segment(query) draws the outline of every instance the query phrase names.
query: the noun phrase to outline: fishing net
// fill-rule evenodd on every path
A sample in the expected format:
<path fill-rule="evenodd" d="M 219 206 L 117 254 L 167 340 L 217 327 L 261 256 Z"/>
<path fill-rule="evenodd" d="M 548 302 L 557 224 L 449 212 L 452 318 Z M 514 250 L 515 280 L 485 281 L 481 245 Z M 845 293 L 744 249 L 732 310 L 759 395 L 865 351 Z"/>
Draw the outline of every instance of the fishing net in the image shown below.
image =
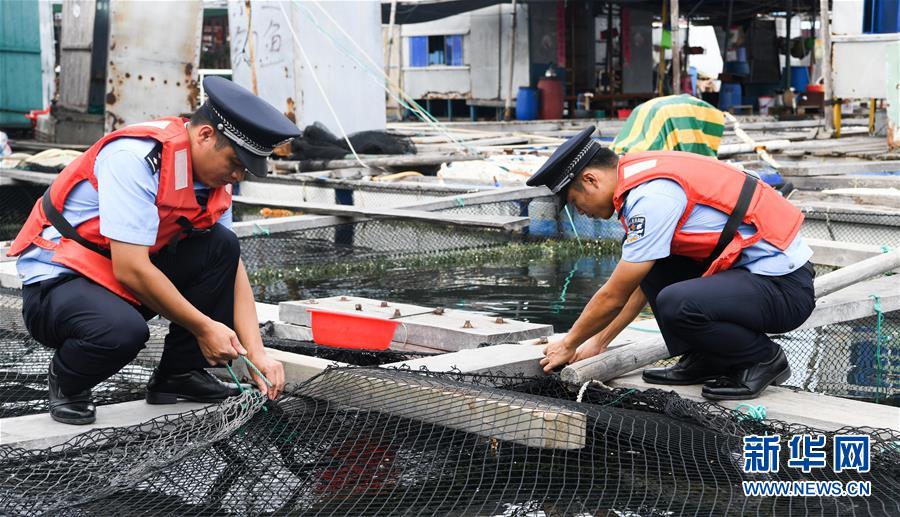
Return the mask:
<path fill-rule="evenodd" d="M 804 237 L 813 238 L 895 248 L 900 244 L 900 210 L 892 214 L 867 212 L 862 208 L 855 211 L 834 209 L 828 210 L 807 207 L 803 209 L 805 219 L 801 232 Z"/>
<path fill-rule="evenodd" d="M 19 292 L 7 289 L 0 289 L 0 418 L 48 412 L 48 367 L 54 351 L 31 338 L 26 329 L 21 314 L 22 301 Z M 93 388 L 92 392 L 95 403 L 100 406 L 142 399 L 145 394 L 145 387 L 162 354 L 165 336 L 168 331 L 167 321 L 157 318 L 149 322 L 150 338 L 145 347 L 134 360 L 113 376 Z M 358 366 L 374 366 L 410 360 L 434 354 L 407 351 L 403 352 L 391 350 L 377 351 L 332 348 L 318 345 L 310 341 L 302 341 L 272 337 L 268 327 L 262 331 L 264 346 L 298 354 L 322 358 L 331 361 Z"/>
<path fill-rule="evenodd" d="M 846 427 L 838 432 L 863 434 L 871 439 L 871 471 L 813 469 L 808 475 L 790 466 L 783 446 L 777 473 L 747 474 L 742 471 L 744 435 L 823 433 L 829 445 L 835 433 L 771 420 L 759 420 L 711 404 L 695 403 L 663 391 L 610 390 L 595 385 L 584 389 L 582 402 L 575 402 L 579 389 L 549 377 L 539 379 L 342 368 L 331 369 L 303 384 L 289 388 L 277 402 L 264 404 L 259 396 L 248 392 L 217 406 L 151 420 L 136 426 L 89 431 L 54 447 L 33 450 L 0 446 L 0 511 L 9 515 L 610 515 L 648 516 L 689 515 L 896 515 L 900 510 L 900 434 L 896 430 Z M 744 497 L 740 482 L 750 480 L 813 481 L 871 481 L 872 494 L 867 497 Z"/>
<path fill-rule="evenodd" d="M 315 122 L 304 129 L 301 135 L 292 141 L 291 148 L 294 158 L 301 160 L 317 160 L 342 159 L 351 154 L 350 148 L 345 140 L 332 134 L 322 123 Z M 361 131 L 347 136 L 357 154 L 382 155 L 412 154 L 416 152 L 415 147 L 411 140 L 407 137 L 382 131 Z"/>
<path fill-rule="evenodd" d="M 38 198 L 43 194 L 47 187 L 46 185 L 36 185 L 20 183 L 4 184 L 0 181 L 0 241 L 10 240 L 14 239 Z"/>

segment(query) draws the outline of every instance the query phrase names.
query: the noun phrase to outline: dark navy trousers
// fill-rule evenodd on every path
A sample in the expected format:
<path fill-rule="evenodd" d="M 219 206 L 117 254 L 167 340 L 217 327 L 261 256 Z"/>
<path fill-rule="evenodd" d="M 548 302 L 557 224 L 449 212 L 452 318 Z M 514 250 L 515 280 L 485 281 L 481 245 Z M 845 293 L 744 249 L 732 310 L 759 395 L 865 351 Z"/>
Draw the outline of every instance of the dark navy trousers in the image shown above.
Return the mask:
<path fill-rule="evenodd" d="M 710 362 L 726 367 L 743 368 L 771 359 L 778 350 L 778 345 L 768 337 L 766 333 L 783 333 L 797 328 L 808 318 L 815 306 L 813 283 L 815 273 L 811 262 L 784 276 L 766 276 L 754 274 L 743 268 L 730 269 L 707 277 L 701 277 L 704 268 L 696 262 L 681 256 L 671 256 L 657 261 L 640 285 L 650 304 L 668 349 L 672 356 L 698 351 Z"/>
<path fill-rule="evenodd" d="M 157 314 L 145 307 L 133 305 L 101 286 L 79 275 L 66 275 L 23 287 L 23 316 L 28 330 L 37 341 L 56 350 L 53 360 L 60 387 L 64 394 L 74 394 L 93 387 L 116 373 L 136 357 L 149 338 L 149 331 L 146 321 Z M 183 296 L 199 310 L 213 319 L 233 328 L 234 284 L 240 253 L 239 241 L 234 233 L 220 225 L 214 225 L 208 232 L 194 235 L 180 242 L 174 250 L 163 250 L 152 258 L 153 262 L 172 282 Z M 163 372 L 176 373 L 209 366 L 199 349 L 196 339 L 187 329 L 173 323 L 166 338 L 159 368 Z"/>

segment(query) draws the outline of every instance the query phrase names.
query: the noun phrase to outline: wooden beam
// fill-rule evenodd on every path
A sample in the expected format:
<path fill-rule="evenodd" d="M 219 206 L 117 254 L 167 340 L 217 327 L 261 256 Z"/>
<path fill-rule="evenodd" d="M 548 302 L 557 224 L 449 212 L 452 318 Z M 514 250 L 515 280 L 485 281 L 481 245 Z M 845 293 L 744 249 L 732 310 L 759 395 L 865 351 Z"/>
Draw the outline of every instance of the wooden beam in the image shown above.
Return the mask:
<path fill-rule="evenodd" d="M 25 170 L 4 168 L 0 168 L 0 177 L 2 177 L 34 184 L 50 185 L 57 176 L 57 174 Z"/>
<path fill-rule="evenodd" d="M 873 296 L 878 296 L 882 310 L 884 313 L 900 310 L 900 276 L 895 275 L 876 278 L 855 284 L 823 297 L 817 300 L 816 307 L 809 317 L 797 330 L 819 327 L 825 325 L 845 322 L 876 315 L 874 308 L 875 302 Z"/>
<path fill-rule="evenodd" d="M 474 206 L 499 202 L 547 197 L 552 195 L 546 187 L 513 187 L 515 188 L 496 189 L 455 196 L 447 196 L 437 200 L 412 203 L 394 207 L 395 209 L 432 210 L 440 210 L 462 206 Z M 233 230 L 241 237 L 339 225 L 349 221 L 360 222 L 369 219 L 360 217 L 349 219 L 345 217 L 331 216 L 302 215 L 287 217 L 233 223 Z M 267 206 L 297 208 L 296 204 L 292 203 L 272 202 Z"/>
<path fill-rule="evenodd" d="M 841 174 L 891 172 L 900 170 L 900 162 L 895 160 L 881 161 L 844 162 L 836 160 L 835 161 L 817 162 L 801 162 L 795 165 L 785 166 L 784 164 L 778 171 L 784 176 L 788 176 L 792 178 L 796 176 L 825 176 Z"/>
<path fill-rule="evenodd" d="M 889 252 L 878 255 L 827 274 L 815 279 L 814 283 L 816 298 L 820 298 L 848 286 L 893 270 L 900 267 L 900 249 L 896 249 Z M 900 288 L 900 278 L 893 281 Z"/>
<path fill-rule="evenodd" d="M 808 190 L 819 190 L 845 188 L 900 188 L 900 176 L 844 176 L 837 175 L 829 176 L 791 177 L 790 180 L 796 188 Z M 900 168 L 900 161 L 898 161 L 898 168 Z"/>
<path fill-rule="evenodd" d="M 804 242 L 814 251 L 811 260 L 814 264 L 836 267 L 845 267 L 875 256 L 881 255 L 883 252 L 880 246 L 869 245 L 847 242 L 824 240 L 804 237 Z"/>
<path fill-rule="evenodd" d="M 362 161 L 369 167 L 408 167 L 440 165 L 447 162 L 464 161 L 480 159 L 481 157 L 473 154 L 453 153 L 430 153 L 428 154 L 400 155 L 381 156 L 377 155 L 361 156 Z M 358 167 L 359 163 L 355 160 L 338 159 L 336 160 L 302 160 L 298 161 L 286 160 L 270 160 L 270 165 L 273 170 L 294 172 Z"/>
<path fill-rule="evenodd" d="M 770 385 L 752 404 L 765 406 L 767 418 L 834 432 L 848 425 L 896 429 L 900 420 L 900 408 L 858 401 L 815 393 L 805 392 Z M 643 381 L 639 371 L 625 376 L 610 380 L 608 384 L 613 388 L 652 389 L 660 389 L 659 385 L 648 384 Z M 700 402 L 710 402 L 700 394 L 702 386 L 691 385 L 689 386 L 665 386 L 664 390 L 676 392 L 681 397 Z M 716 401 L 717 404 L 733 410 L 747 401 Z"/>
<path fill-rule="evenodd" d="M 306 212 L 333 215 L 345 217 L 390 218 L 406 219 L 469 227 L 478 227 L 506 231 L 518 231 L 528 226 L 530 220 L 526 217 L 493 215 L 489 216 L 437 213 L 420 210 L 389 208 L 362 207 L 353 205 L 339 205 L 312 203 L 298 203 L 295 207 Z M 239 201 L 243 204 L 261 206 L 269 206 L 269 200 L 260 198 L 249 198 L 241 196 Z"/>

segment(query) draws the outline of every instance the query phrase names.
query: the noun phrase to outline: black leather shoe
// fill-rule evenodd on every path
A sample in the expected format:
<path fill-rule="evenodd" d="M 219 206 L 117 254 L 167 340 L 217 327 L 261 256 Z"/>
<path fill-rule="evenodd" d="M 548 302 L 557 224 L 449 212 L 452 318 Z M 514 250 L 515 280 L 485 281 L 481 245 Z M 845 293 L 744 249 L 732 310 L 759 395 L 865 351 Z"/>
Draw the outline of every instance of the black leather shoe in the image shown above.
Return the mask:
<path fill-rule="evenodd" d="M 683 354 L 681 358 L 675 365 L 668 367 L 647 369 L 643 371 L 642 377 L 645 382 L 652 384 L 675 385 L 683 385 L 700 384 L 728 373 L 720 366 L 711 364 L 698 353 Z"/>
<path fill-rule="evenodd" d="M 226 384 L 204 369 L 197 369 L 182 373 L 162 373 L 155 369 L 147 385 L 146 401 L 150 404 L 175 404 L 179 398 L 199 402 L 219 402 L 229 397 L 239 395 L 241 390 L 234 384 Z"/>
<path fill-rule="evenodd" d="M 790 377 L 791 373 L 788 361 L 782 349 L 780 347 L 777 353 L 770 361 L 757 364 L 746 369 L 739 370 L 731 375 L 718 378 L 705 384 L 701 393 L 703 397 L 714 400 L 740 400 L 756 398 L 769 384 L 777 385 L 784 382 Z"/>
<path fill-rule="evenodd" d="M 85 390 L 79 393 L 69 396 L 62 393 L 58 385 L 58 379 L 51 360 L 48 374 L 50 415 L 55 420 L 62 423 L 77 425 L 84 425 L 93 423 L 96 419 L 96 410 L 90 390 Z"/>

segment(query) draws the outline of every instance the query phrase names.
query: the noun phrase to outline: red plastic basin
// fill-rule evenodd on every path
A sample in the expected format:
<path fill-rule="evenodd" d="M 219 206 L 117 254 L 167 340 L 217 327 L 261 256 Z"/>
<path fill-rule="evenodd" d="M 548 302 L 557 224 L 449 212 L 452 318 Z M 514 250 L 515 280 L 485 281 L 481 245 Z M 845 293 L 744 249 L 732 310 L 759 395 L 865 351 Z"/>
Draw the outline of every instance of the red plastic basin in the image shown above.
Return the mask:
<path fill-rule="evenodd" d="M 306 308 L 311 316 L 311 324 L 313 340 L 317 344 L 334 347 L 373 350 L 384 350 L 388 348 L 392 340 L 397 326 L 400 322 L 380 317 L 320 309 Z"/>

